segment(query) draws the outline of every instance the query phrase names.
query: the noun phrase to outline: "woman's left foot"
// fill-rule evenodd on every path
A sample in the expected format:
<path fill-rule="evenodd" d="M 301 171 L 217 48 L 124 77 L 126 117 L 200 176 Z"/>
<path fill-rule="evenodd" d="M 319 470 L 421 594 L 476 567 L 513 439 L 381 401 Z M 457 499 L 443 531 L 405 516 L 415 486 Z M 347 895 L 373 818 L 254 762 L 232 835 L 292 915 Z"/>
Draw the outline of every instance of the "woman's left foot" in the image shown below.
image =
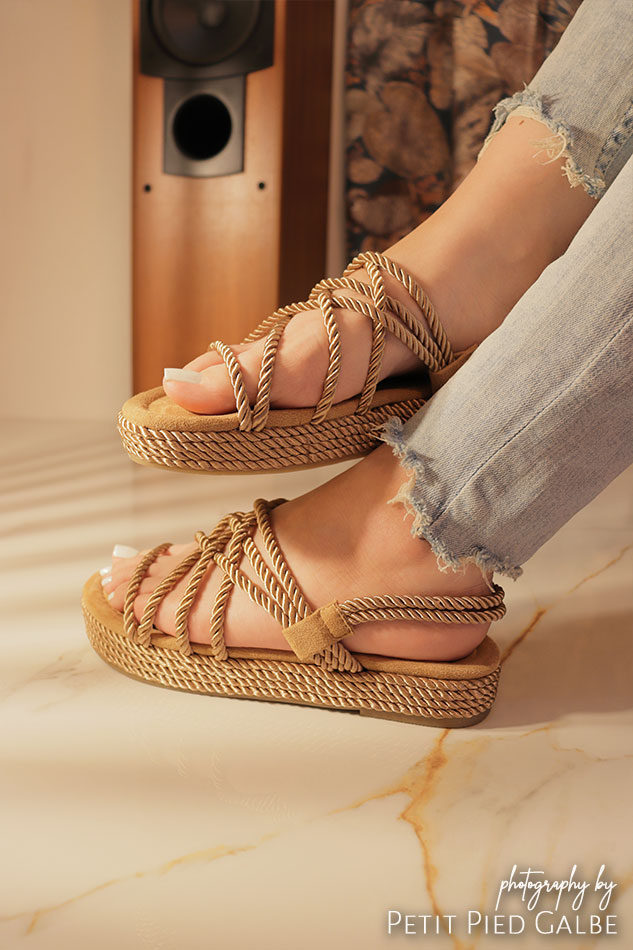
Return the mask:
<path fill-rule="evenodd" d="M 535 143 L 550 134 L 546 126 L 532 119 L 511 117 L 473 170 L 441 208 L 384 254 L 406 270 L 426 291 L 437 312 L 454 352 L 465 350 L 480 342 L 499 326 L 513 306 L 549 263 L 562 253 L 596 202 L 579 188 L 572 191 L 560 172 L 563 161 L 543 164 L 534 157 Z M 272 379 L 271 400 L 272 408 L 302 408 L 317 405 L 328 367 L 328 339 L 319 310 L 297 313 L 284 331 Z M 235 397 L 226 367 L 216 352 L 201 353 L 183 369 L 170 370 L 163 383 L 166 394 L 185 409 L 202 414 L 223 414 L 235 411 Z M 367 317 L 350 309 L 336 309 L 336 319 L 340 330 L 341 368 L 334 401 L 339 402 L 360 394 L 366 377 L 371 347 L 371 323 Z M 238 360 L 251 406 L 255 400 L 264 344 L 262 340 L 231 347 Z M 419 370 L 420 362 L 404 344 L 388 333 L 380 379 Z M 386 291 L 401 302 L 424 327 L 424 319 L 417 305 L 397 281 L 386 277 Z M 369 275 L 361 269 L 353 277 L 369 284 Z"/>

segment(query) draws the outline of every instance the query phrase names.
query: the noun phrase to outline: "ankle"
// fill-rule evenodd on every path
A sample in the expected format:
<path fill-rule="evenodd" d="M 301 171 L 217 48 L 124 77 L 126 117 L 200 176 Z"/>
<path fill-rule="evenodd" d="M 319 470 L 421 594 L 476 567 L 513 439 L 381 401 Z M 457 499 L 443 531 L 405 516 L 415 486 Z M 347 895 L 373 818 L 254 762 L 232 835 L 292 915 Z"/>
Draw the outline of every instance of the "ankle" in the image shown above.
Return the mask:
<path fill-rule="evenodd" d="M 426 540 L 411 534 L 411 522 L 402 503 L 394 500 L 409 477 L 388 446 L 381 446 L 360 463 L 308 495 L 277 510 L 275 516 L 281 540 L 286 539 L 293 545 L 293 562 L 302 562 L 302 538 L 310 536 L 312 550 L 318 552 L 318 570 L 311 557 L 311 577 L 298 577 L 299 581 L 305 580 L 307 588 L 317 587 L 310 592 L 322 600 L 331 589 L 344 598 L 369 595 L 368 587 L 379 583 L 383 594 L 436 595 L 484 594 L 490 589 L 491 574 L 486 578 L 475 563 L 467 563 L 457 572 L 440 563 Z M 303 525 L 302 535 L 297 537 L 297 524 Z"/>
<path fill-rule="evenodd" d="M 424 288 L 435 306 L 454 349 L 461 350 L 481 341 L 498 327 L 517 301 L 538 278 L 544 269 L 564 252 L 595 203 L 580 187 L 572 190 L 560 170 L 564 160 L 544 164 L 536 153 L 538 142 L 548 136 L 549 130 L 542 123 L 529 119 L 511 118 L 491 143 L 481 160 L 439 210 L 386 253 L 412 273 Z"/>
<path fill-rule="evenodd" d="M 449 202 L 415 232 L 415 240 L 406 237 L 386 253 L 412 273 L 426 292 L 434 305 L 454 351 L 459 352 L 481 342 L 501 324 L 514 305 L 555 256 L 552 242 L 546 239 L 536 242 L 524 231 L 510 241 L 501 229 L 482 226 L 479 215 L 462 205 L 449 207 Z"/>

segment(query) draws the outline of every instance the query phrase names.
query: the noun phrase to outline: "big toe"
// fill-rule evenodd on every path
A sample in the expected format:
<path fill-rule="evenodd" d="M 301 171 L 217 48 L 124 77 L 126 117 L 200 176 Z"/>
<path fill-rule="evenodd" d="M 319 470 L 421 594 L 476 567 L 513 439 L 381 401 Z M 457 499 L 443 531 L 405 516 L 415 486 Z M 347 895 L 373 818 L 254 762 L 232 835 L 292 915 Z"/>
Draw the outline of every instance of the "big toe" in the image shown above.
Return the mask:
<path fill-rule="evenodd" d="M 212 366 L 222 363 L 222 358 L 216 350 L 210 349 L 196 357 L 185 365 L 184 369 L 200 372 Z M 250 344 L 240 344 L 238 345 L 231 345 L 232 352 L 237 356 L 246 350 Z"/>
<path fill-rule="evenodd" d="M 166 369 L 163 381 L 163 388 L 166 394 L 180 406 L 194 413 L 217 415 L 236 412 L 236 398 L 226 365 L 212 352 L 198 358 L 185 369 Z M 256 397 L 260 358 L 259 347 L 255 344 L 251 347 L 236 347 L 232 350 L 239 355 L 239 362 L 243 381 L 250 404 L 254 403 Z M 194 364 L 202 368 L 196 369 L 190 368 Z"/>

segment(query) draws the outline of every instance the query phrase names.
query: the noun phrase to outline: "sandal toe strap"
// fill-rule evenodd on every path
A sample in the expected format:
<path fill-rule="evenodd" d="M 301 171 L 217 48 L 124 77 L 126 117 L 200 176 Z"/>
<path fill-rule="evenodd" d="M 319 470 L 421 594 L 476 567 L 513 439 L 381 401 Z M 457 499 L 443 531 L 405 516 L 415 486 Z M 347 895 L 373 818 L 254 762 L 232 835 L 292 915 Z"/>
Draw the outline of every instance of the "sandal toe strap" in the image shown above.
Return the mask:
<path fill-rule="evenodd" d="M 328 342 L 328 365 L 320 397 L 315 407 L 311 422 L 316 424 L 323 421 L 334 404 L 341 366 L 341 349 L 339 329 L 335 313 L 337 309 L 350 309 L 366 316 L 372 322 L 372 340 L 367 372 L 356 409 L 357 415 L 369 412 L 379 383 L 387 333 L 392 334 L 411 351 L 430 372 L 437 374 L 453 363 L 454 356 L 449 340 L 430 299 L 410 274 L 391 259 L 377 252 L 363 252 L 353 260 L 340 277 L 323 279 L 317 283 L 306 300 L 280 308 L 264 320 L 242 343 L 247 343 L 266 338 L 254 404 L 251 409 L 238 360 L 230 348 L 219 341 L 209 345 L 220 354 L 227 368 L 235 396 L 239 427 L 242 431 L 258 431 L 265 427 L 270 409 L 270 394 L 279 344 L 285 328 L 295 315 L 317 309 L 321 311 Z M 426 321 L 425 327 L 406 306 L 388 294 L 385 287 L 385 273 L 401 285 L 418 306 Z M 370 280 L 360 280 L 353 274 L 363 267 Z M 339 291 L 350 291 L 352 295 L 342 295 Z"/>
<path fill-rule="evenodd" d="M 235 396 L 239 427 L 242 431 L 250 431 L 253 427 L 253 416 L 240 364 L 235 355 L 229 346 L 220 341 L 214 341 L 209 345 L 209 349 L 214 350 L 220 355 L 226 367 Z"/>

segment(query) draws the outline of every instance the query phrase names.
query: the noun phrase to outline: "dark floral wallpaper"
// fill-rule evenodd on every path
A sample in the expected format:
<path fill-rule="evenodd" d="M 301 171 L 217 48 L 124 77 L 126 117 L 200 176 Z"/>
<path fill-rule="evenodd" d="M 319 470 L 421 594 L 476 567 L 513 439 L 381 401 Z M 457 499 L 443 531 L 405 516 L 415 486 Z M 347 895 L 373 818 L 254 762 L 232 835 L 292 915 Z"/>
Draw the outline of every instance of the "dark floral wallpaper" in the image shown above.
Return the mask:
<path fill-rule="evenodd" d="M 350 0 L 346 80 L 347 133 L 347 238 L 350 258 L 362 250 L 383 250 L 432 213 L 469 172 L 491 124 L 492 110 L 499 99 L 524 87 L 553 48 L 578 7 L 581 0 Z"/>

